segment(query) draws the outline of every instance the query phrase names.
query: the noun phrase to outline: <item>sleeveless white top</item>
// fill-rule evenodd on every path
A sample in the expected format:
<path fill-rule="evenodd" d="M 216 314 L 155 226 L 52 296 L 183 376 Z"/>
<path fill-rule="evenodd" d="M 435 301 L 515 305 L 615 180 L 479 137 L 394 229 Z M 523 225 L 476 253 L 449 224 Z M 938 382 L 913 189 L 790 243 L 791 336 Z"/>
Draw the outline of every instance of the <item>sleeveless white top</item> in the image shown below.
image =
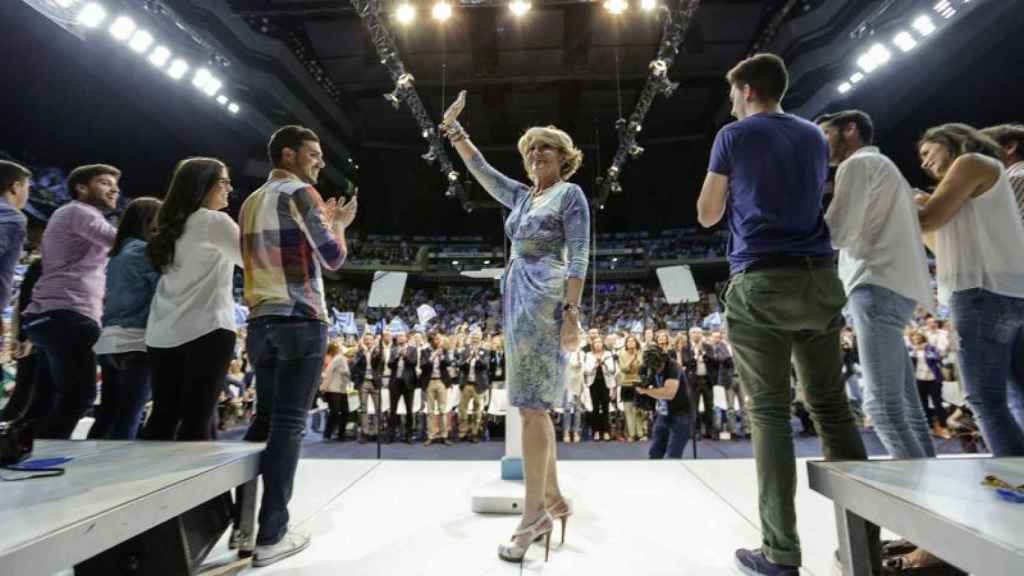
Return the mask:
<path fill-rule="evenodd" d="M 1010 183 L 1001 163 L 994 159 L 977 155 L 1000 169 L 999 181 L 990 189 L 977 197 L 968 199 L 950 221 L 936 231 L 936 261 L 940 303 L 948 305 L 951 293 L 976 288 L 980 288 L 996 294 L 1024 299 L 1024 259 L 1020 256 L 1024 248 L 1024 223 L 1017 208 Z"/>

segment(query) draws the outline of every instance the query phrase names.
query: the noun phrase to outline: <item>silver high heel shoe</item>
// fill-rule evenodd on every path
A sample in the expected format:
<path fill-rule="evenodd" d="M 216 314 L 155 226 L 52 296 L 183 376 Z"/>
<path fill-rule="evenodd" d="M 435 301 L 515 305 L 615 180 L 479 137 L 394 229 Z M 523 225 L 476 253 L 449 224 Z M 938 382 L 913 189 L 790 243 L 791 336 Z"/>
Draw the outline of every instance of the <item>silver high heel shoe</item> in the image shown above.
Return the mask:
<path fill-rule="evenodd" d="M 545 562 L 548 561 L 550 549 L 550 537 L 554 526 L 552 517 L 545 509 L 532 523 L 515 531 L 509 543 L 499 545 L 498 556 L 503 560 L 523 564 L 526 553 L 531 545 L 537 540 L 544 536 L 545 542 Z"/>
<path fill-rule="evenodd" d="M 564 544 L 565 540 L 567 520 L 569 516 L 573 515 L 573 510 L 568 501 L 563 497 L 546 509 L 547 513 L 551 516 L 553 520 L 561 520 L 561 539 L 560 544 Z"/>

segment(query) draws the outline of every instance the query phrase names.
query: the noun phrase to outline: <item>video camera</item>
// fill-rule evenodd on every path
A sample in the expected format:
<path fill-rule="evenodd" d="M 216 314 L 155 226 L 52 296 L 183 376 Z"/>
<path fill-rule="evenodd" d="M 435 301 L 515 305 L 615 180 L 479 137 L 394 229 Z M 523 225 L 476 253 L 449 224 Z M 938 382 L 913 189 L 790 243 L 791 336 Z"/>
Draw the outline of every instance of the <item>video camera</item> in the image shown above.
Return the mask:
<path fill-rule="evenodd" d="M 640 387 L 651 387 L 656 386 L 656 381 L 658 373 L 662 370 L 669 359 L 669 355 L 657 346 L 653 346 L 646 349 L 643 353 L 642 365 L 640 373 L 641 379 Z"/>
<path fill-rule="evenodd" d="M 17 463 L 25 459 L 32 453 L 34 441 L 33 422 L 23 417 L 19 417 L 13 420 L 0 423 L 0 466 L 9 466 Z"/>

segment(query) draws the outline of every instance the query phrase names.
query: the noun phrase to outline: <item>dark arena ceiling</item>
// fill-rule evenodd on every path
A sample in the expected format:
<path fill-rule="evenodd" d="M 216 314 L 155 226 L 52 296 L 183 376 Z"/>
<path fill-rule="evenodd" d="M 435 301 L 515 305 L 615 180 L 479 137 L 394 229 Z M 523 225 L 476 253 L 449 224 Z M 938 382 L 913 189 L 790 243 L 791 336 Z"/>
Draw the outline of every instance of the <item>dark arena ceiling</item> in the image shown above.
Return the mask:
<path fill-rule="evenodd" d="M 681 0 L 659 0 L 660 8 L 644 12 L 640 0 L 628 0 L 626 12 L 612 15 L 602 1 L 534 0 L 525 16 L 513 15 L 507 0 L 451 0 L 452 17 L 442 24 L 431 17 L 432 0 L 413 0 L 417 20 L 404 26 L 393 17 L 401 0 L 376 3 L 425 110 L 434 123 L 460 89 L 470 93 L 463 123 L 491 162 L 517 179 L 524 176 L 513 144 L 527 126 L 553 124 L 567 130 L 585 152 L 585 166 L 574 179 L 608 210 L 600 226 L 607 229 L 653 229 L 694 224 L 693 205 L 714 134 L 730 117 L 724 74 L 739 60 L 759 49 L 782 55 L 790 66 L 791 88 L 783 107 L 808 117 L 830 109 L 859 106 L 874 115 L 880 135 L 911 134 L 949 86 L 984 85 L 986 91 L 1021 90 L 1024 2 L 1017 0 L 947 0 L 955 14 L 946 19 L 936 1 L 892 0 L 702 0 L 689 23 L 667 77 L 679 86 L 669 97 L 655 96 L 636 141 L 646 152 L 622 168 L 622 193 L 600 199 L 597 178 L 604 175 L 619 145 L 615 120 L 632 115 L 662 41 L 663 22 Z M 325 195 L 338 194 L 351 181 L 360 187 L 360 226 L 388 233 L 499 233 L 498 215 L 478 186 L 468 185 L 460 199 L 445 198 L 446 174 L 421 158 L 429 146 L 407 105 L 396 109 L 383 97 L 396 86 L 355 7 L 347 0 L 102 0 L 109 20 L 93 31 L 72 22 L 85 0 L 11 0 L 0 9 L 4 21 L 20 23 L 0 44 L 4 60 L 20 74 L 21 82 L 3 80 L 7 108 L 29 112 L 11 116 L 8 131 L 36 156 L 68 165 L 101 159 L 87 158 L 88 144 L 59 143 L 28 128 L 47 121 L 44 110 L 65 107 L 59 118 L 62 134 L 90 134 L 118 151 L 105 157 L 126 166 L 126 183 L 135 168 L 140 188 L 159 189 L 168 178 L 173 159 L 202 153 L 224 157 L 231 165 L 243 197 L 265 177 L 264 145 L 270 132 L 283 123 L 302 123 L 320 133 L 330 166 L 320 186 Z M 192 64 L 187 76 L 176 84 L 108 37 L 107 24 L 124 13 Z M 205 65 L 223 82 L 223 94 L 241 106 L 236 115 L 218 109 L 188 85 L 195 69 Z M 891 61 L 843 94 L 836 88 L 857 69 L 857 58 L 878 41 L 892 50 Z M 926 14 L 938 29 L 904 55 L 890 40 Z M 32 87 L 44 66 L 62 75 L 45 89 Z M 1021 120 L 997 115 L 1016 106 L 992 103 L 992 121 Z M 465 176 L 462 164 L 449 149 L 454 168 Z M 972 120 L 964 117 L 937 117 L 937 121 Z M 56 4 L 71 3 L 62 15 Z"/>

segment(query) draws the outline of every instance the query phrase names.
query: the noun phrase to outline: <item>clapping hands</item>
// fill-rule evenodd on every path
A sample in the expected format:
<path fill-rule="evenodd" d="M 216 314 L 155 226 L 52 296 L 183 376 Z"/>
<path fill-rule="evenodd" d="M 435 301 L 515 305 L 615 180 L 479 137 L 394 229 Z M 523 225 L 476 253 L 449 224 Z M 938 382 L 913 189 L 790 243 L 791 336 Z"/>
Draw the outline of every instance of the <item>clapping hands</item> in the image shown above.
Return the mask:
<path fill-rule="evenodd" d="M 325 202 L 324 213 L 329 222 L 336 222 L 345 227 L 350 226 L 355 219 L 358 207 L 358 197 L 354 194 L 348 201 L 342 200 L 340 204 L 337 199 L 332 198 Z"/>

